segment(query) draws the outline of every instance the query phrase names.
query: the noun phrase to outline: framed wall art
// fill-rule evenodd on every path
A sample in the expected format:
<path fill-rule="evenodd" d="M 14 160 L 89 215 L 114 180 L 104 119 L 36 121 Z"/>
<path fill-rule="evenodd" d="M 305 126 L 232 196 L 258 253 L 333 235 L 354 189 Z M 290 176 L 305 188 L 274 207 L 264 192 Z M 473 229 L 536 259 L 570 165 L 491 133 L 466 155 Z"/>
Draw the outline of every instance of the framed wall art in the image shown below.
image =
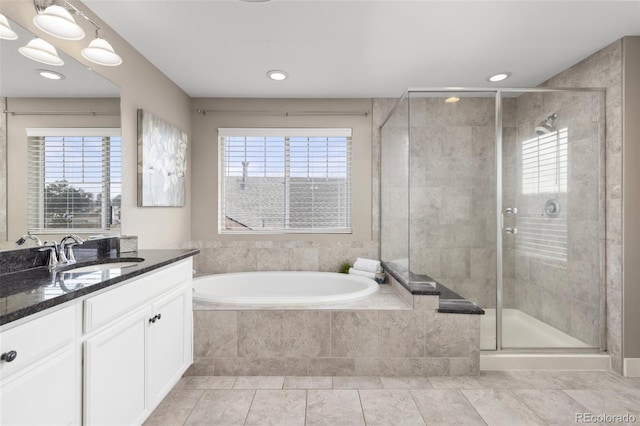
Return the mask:
<path fill-rule="evenodd" d="M 187 142 L 187 134 L 183 131 L 150 113 L 139 108 L 137 112 L 138 128 L 138 206 L 147 207 L 181 207 L 185 205 L 186 194 Z"/>

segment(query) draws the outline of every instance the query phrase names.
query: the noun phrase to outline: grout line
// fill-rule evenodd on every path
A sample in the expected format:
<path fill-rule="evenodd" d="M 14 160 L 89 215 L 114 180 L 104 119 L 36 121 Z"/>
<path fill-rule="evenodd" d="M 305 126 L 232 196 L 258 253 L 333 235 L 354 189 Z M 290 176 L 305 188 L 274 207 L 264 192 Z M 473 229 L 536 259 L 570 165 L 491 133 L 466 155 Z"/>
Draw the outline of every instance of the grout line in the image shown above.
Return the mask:
<path fill-rule="evenodd" d="M 186 425 L 190 417 L 193 413 L 195 409 L 201 401 L 203 398 L 206 391 L 204 389 L 198 401 L 190 411 L 189 415 L 187 417 L 183 423 L 183 425 Z"/>
<path fill-rule="evenodd" d="M 305 391 L 305 404 L 304 421 L 305 426 L 307 423 L 307 416 L 308 398 L 308 394 L 309 390 L 307 388 Z"/>
<path fill-rule="evenodd" d="M 510 390 L 510 391 L 520 403 L 521 403 L 527 408 L 538 418 L 544 423 L 546 423 L 534 409 L 527 404 L 524 400 L 520 398 L 516 391 L 519 390 L 527 390 L 525 389 L 513 389 L 515 390 Z M 536 389 L 531 389 L 534 390 Z"/>
<path fill-rule="evenodd" d="M 487 421 L 485 419 L 477 409 L 474 404 L 470 401 L 461 389 L 454 390 L 463 396 L 463 397 L 471 407 L 478 415 L 482 422 L 486 425 L 488 425 Z"/>
<path fill-rule="evenodd" d="M 257 390 L 254 389 L 253 391 L 254 391 L 252 399 L 248 410 L 244 420 L 243 425 L 246 425 L 247 420 L 253 404 L 254 402 L 257 391 Z"/>
<path fill-rule="evenodd" d="M 365 412 L 360 392 L 360 389 L 356 389 L 356 391 L 358 395 L 359 400 L 361 409 L 362 418 L 366 426 L 367 421 L 366 420 Z"/>

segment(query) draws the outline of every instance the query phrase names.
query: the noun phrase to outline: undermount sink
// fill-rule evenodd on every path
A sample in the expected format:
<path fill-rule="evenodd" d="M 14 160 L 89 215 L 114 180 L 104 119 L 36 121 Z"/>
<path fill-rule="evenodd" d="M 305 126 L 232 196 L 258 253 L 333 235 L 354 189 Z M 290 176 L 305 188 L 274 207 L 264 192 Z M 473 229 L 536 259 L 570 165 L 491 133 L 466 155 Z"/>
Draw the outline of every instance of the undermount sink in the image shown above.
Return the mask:
<path fill-rule="evenodd" d="M 101 263 L 83 266 L 74 267 L 60 272 L 65 274 L 72 273 L 86 273 L 102 271 L 114 269 L 121 269 L 134 266 L 143 261 L 145 259 L 135 258 L 136 259 L 131 259 L 115 261 L 107 263 Z"/>

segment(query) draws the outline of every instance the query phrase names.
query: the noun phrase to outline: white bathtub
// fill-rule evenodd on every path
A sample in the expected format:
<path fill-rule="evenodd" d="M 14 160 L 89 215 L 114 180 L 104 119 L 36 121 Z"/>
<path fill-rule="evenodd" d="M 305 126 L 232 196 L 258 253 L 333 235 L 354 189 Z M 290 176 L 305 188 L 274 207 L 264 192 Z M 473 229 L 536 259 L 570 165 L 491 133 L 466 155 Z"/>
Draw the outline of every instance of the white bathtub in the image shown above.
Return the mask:
<path fill-rule="evenodd" d="M 336 303 L 348 301 L 368 296 L 376 292 L 379 287 L 375 281 L 368 278 L 338 273 L 318 272 L 296 272 L 292 271 L 276 272 L 254 272 L 219 274 L 200 277 L 193 280 L 193 300 L 230 304 L 270 304 L 279 305 Z"/>

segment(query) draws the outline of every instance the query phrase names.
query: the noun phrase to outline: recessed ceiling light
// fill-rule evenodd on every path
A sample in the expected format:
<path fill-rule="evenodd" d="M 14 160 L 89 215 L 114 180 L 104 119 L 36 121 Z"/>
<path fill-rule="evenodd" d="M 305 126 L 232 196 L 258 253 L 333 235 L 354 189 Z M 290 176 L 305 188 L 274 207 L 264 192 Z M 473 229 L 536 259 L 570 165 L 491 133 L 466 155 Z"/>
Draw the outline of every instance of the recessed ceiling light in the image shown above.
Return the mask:
<path fill-rule="evenodd" d="M 36 72 L 37 73 L 41 76 L 48 79 L 55 80 L 61 80 L 65 78 L 66 77 L 62 74 L 54 71 L 43 69 L 37 69 Z"/>
<path fill-rule="evenodd" d="M 487 81 L 492 82 L 497 82 L 502 81 L 510 77 L 511 76 L 511 72 L 502 72 L 493 75 L 487 78 Z"/>
<path fill-rule="evenodd" d="M 450 97 L 445 99 L 445 102 L 448 103 L 455 103 L 461 100 L 460 99 L 460 98 L 456 96 L 452 96 Z"/>
<path fill-rule="evenodd" d="M 271 70 L 267 72 L 268 77 L 272 79 L 273 80 L 280 81 L 284 80 L 288 78 L 288 74 L 284 71 L 280 70 Z"/>

